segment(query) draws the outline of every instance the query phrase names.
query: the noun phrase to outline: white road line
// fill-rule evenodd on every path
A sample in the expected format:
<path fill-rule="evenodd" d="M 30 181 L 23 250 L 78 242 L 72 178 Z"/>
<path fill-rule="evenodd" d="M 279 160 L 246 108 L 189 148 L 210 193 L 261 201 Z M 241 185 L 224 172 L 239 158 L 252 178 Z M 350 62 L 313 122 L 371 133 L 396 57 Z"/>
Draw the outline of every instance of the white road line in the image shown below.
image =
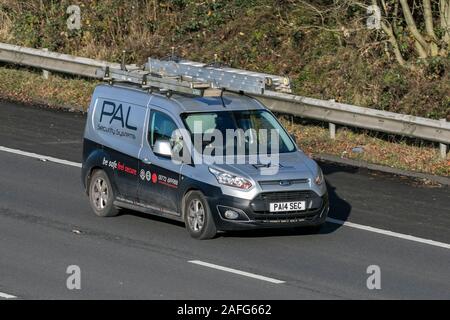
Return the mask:
<path fill-rule="evenodd" d="M 198 260 L 192 260 L 187 262 L 199 265 L 200 265 L 211 268 L 244 276 L 264 281 L 270 282 L 276 284 L 281 284 L 286 282 L 284 281 L 280 280 L 251 273 L 231 268 L 225 267 L 218 265 L 205 262 Z"/>
<path fill-rule="evenodd" d="M 367 231 L 381 234 L 406 240 L 412 241 L 429 245 L 443 248 L 450 249 L 450 244 L 422 238 L 404 234 L 399 233 L 386 230 L 368 226 L 363 225 L 331 218 L 327 218 L 328 222 L 341 225 L 358 229 Z"/>
<path fill-rule="evenodd" d="M 81 168 L 81 163 L 71 162 L 73 161 L 64 160 L 48 156 L 23 151 L 15 149 L 8 148 L 6 147 L 0 146 L 0 151 L 2 151 L 15 154 L 33 158 L 38 159 L 43 161 L 47 161 L 61 164 L 70 166 L 79 167 Z"/>
<path fill-rule="evenodd" d="M 402 239 L 447 249 L 450 249 L 450 244 L 408 235 L 377 228 L 363 225 L 341 220 L 336 219 L 332 218 L 327 218 L 328 222 L 345 226 L 367 231 Z M 29 157 L 52 162 L 76 167 L 82 167 L 81 163 L 74 162 L 60 159 L 48 156 L 23 151 L 0 146 L 0 151 L 3 151 L 11 153 Z"/>
<path fill-rule="evenodd" d="M 13 299 L 17 298 L 16 296 L 0 292 L 0 298 L 7 299 Z"/>

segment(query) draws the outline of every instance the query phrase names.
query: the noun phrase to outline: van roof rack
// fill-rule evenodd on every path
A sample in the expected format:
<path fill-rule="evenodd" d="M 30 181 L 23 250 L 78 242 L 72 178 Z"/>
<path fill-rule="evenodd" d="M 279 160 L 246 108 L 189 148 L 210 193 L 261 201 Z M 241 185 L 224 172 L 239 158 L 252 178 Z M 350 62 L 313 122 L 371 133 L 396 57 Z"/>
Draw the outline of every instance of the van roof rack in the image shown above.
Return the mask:
<path fill-rule="evenodd" d="M 178 59 L 174 60 L 162 60 L 149 58 L 147 63 L 142 67 L 132 66 L 128 66 L 128 70 L 123 67 L 119 69 L 107 67 L 98 68 L 95 74 L 112 84 L 115 82 L 125 82 L 139 85 L 143 88 L 151 91 L 156 90 L 169 93 L 176 92 L 191 94 L 201 96 L 220 96 L 223 91 L 231 91 L 252 94 L 265 95 L 267 91 L 278 92 L 291 93 L 290 83 L 289 78 L 286 77 L 254 72 L 233 68 L 225 67 L 219 64 L 206 64 L 185 60 Z"/>

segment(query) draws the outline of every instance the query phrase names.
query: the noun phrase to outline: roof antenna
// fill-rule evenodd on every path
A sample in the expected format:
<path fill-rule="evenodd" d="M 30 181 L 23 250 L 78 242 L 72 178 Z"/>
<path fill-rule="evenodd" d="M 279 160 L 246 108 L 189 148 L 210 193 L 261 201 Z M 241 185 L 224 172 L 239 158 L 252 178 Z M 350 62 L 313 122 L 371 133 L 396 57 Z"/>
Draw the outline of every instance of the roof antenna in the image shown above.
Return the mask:
<path fill-rule="evenodd" d="M 223 96 L 223 92 L 224 94 L 225 89 L 222 88 L 221 91 L 220 96 L 223 108 L 226 108 L 225 102 Z"/>

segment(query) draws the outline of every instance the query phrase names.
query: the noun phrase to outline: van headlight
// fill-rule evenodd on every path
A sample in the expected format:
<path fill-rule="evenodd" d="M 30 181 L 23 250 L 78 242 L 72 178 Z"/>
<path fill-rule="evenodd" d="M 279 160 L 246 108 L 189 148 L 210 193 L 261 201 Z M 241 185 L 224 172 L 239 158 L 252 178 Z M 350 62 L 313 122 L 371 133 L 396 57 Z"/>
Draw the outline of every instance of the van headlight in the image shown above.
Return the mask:
<path fill-rule="evenodd" d="M 246 190 L 250 189 L 252 187 L 252 183 L 247 179 L 240 176 L 231 174 L 227 172 L 216 169 L 209 167 L 209 171 L 215 176 L 219 184 L 221 184 L 234 187 L 241 189 Z"/>
<path fill-rule="evenodd" d="M 321 169 L 319 168 L 318 167 L 318 172 L 314 180 L 315 184 L 320 185 L 324 182 L 324 177 Z"/>

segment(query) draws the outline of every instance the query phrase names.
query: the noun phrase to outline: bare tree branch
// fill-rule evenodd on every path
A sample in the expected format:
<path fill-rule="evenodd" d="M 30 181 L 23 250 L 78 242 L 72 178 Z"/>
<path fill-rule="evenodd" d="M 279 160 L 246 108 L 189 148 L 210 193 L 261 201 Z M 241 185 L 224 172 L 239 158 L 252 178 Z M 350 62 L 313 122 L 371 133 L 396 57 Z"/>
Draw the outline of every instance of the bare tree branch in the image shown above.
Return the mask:
<path fill-rule="evenodd" d="M 398 42 L 395 36 L 391 25 L 387 23 L 383 22 L 381 22 L 381 26 L 383 31 L 385 32 L 388 37 L 388 39 L 393 49 L 394 53 L 396 59 L 400 65 L 405 66 L 406 62 L 403 57 L 399 48 Z"/>
<path fill-rule="evenodd" d="M 426 51 L 428 51 L 429 47 L 428 43 L 426 41 L 418 29 L 413 17 L 410 7 L 407 0 L 399 0 L 402 7 L 404 17 L 410 31 L 413 36 Z"/>

